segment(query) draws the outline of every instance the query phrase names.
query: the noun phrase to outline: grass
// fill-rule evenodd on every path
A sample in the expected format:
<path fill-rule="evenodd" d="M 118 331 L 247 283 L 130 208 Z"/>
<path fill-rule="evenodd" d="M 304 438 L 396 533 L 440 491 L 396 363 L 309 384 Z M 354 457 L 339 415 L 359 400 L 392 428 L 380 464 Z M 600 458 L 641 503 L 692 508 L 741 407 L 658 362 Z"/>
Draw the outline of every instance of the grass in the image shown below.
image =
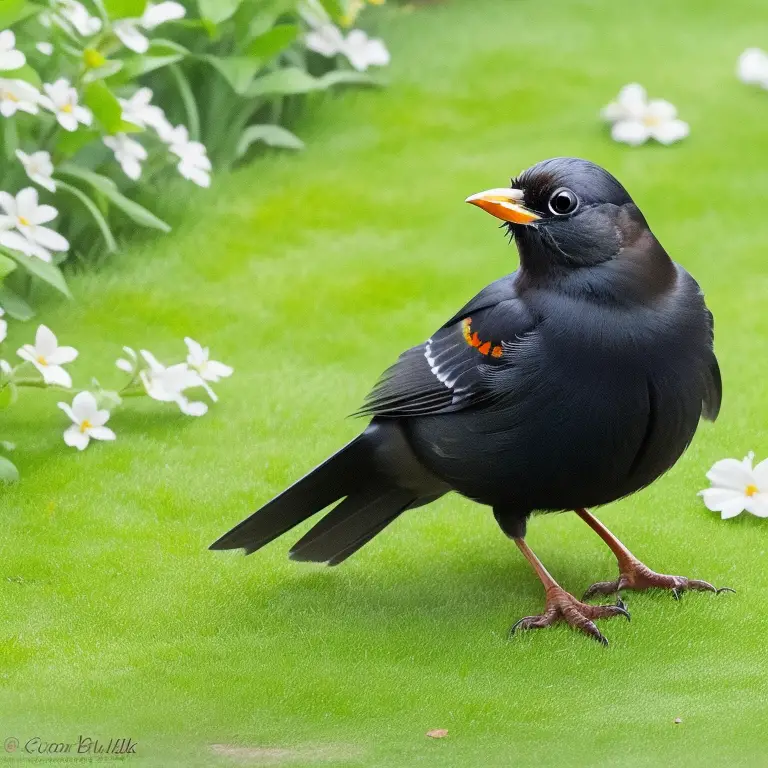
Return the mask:
<path fill-rule="evenodd" d="M 381 30 L 394 52 L 390 89 L 352 93 L 324 102 L 297 127 L 310 146 L 301 156 L 274 155 L 223 179 L 209 195 L 176 188 L 166 207 L 185 219 L 172 236 L 131 249 L 102 272 L 74 279 L 75 304 L 50 304 L 42 319 L 82 352 L 74 373 L 117 382 L 113 363 L 122 344 L 151 348 L 163 359 L 180 354 L 186 333 L 202 340 L 237 370 L 208 417 L 193 421 L 155 403 L 137 403 L 112 418 L 119 440 L 76 455 L 59 440 L 65 424 L 54 395 L 24 398 L 3 424 L 3 438 L 16 441 L 23 482 L 2 494 L 0 553 L 0 736 L 72 742 L 79 735 L 134 738 L 139 751 L 127 764 L 170 767 L 255 764 L 366 766 L 765 766 L 764 724 L 768 715 L 764 622 L 768 583 L 765 522 L 752 518 L 721 522 L 695 498 L 714 459 L 768 449 L 765 351 L 768 335 L 765 207 L 768 97 L 735 82 L 732 69 L 742 48 L 767 42 L 768 7 L 745 0 L 623 3 L 458 1 L 385 12 Z M 499 533 L 488 510 L 454 496 L 406 516 L 340 569 L 296 565 L 285 560 L 291 536 L 250 558 L 206 551 L 211 541 L 354 434 L 360 425 L 345 418 L 399 350 L 426 337 L 475 291 L 515 266 L 515 254 L 487 216 L 461 203 L 467 194 L 496 185 L 541 158 L 564 154 L 583 155 L 608 167 L 626 184 L 667 249 L 701 281 L 715 314 L 726 396 L 720 422 L 704 426 L 684 460 L 650 490 L 604 509 L 601 516 L 652 567 L 733 586 L 736 596 L 628 595 L 634 621 L 602 623 L 612 645 L 606 650 L 563 627 L 506 641 L 511 622 L 541 608 L 541 588 L 513 546 Z M 595 113 L 625 82 L 636 79 L 675 103 L 692 126 L 691 139 L 676 147 L 631 150 L 609 142 Z M 574 515 L 534 520 L 528 540 L 562 584 L 577 593 L 616 568 L 608 550 Z M 448 728 L 447 740 L 426 739 L 429 728 Z M 13 332 L 14 345 L 33 332 L 27 325 Z"/>

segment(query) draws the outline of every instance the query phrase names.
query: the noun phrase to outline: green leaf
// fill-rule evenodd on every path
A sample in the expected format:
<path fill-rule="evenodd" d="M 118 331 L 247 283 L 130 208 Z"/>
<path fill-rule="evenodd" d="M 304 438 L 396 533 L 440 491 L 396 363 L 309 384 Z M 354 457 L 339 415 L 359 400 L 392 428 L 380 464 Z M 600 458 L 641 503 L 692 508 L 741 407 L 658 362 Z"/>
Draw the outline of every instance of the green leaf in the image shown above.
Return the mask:
<path fill-rule="evenodd" d="M 6 484 L 10 484 L 18 482 L 20 477 L 18 470 L 14 464 L 8 459 L 6 457 L 0 456 L 0 481 Z"/>
<path fill-rule="evenodd" d="M 261 0 L 256 10 L 244 7 L 239 15 L 237 21 L 241 21 L 247 28 L 246 40 L 249 40 L 265 34 L 274 26 L 276 21 L 282 14 L 287 12 L 292 5 L 291 0 Z"/>
<path fill-rule="evenodd" d="M 339 0 L 319 0 L 321 5 L 328 14 L 333 20 L 337 20 L 344 14 L 344 8 Z"/>
<path fill-rule="evenodd" d="M 247 52 L 249 56 L 258 57 L 264 60 L 269 60 L 281 52 L 290 45 L 297 39 L 299 32 L 299 27 L 294 24 L 281 24 L 273 27 L 272 29 L 253 40 L 249 46 Z"/>
<path fill-rule="evenodd" d="M 0 253 L 0 280 L 1 280 L 16 269 L 16 264 L 13 260 L 6 256 Z M 0 307 L 3 307 L 2 301 L 0 301 Z M 2 286 L 0 284 L 0 290 L 2 290 Z"/>
<path fill-rule="evenodd" d="M 23 66 L 14 70 L 7 70 L 2 72 L 3 79 L 17 79 L 32 84 L 39 90 L 42 86 L 42 81 L 39 75 L 28 63 Z M 4 0 L 0 0 L 1 4 Z"/>
<path fill-rule="evenodd" d="M 73 156 L 87 145 L 99 139 L 100 135 L 98 131 L 86 129 L 81 127 L 76 132 L 60 131 L 57 137 L 56 144 L 56 154 L 67 159 Z"/>
<path fill-rule="evenodd" d="M 17 264 L 30 274 L 46 283 L 64 295 L 71 298 L 71 294 L 61 271 L 58 267 L 50 263 L 45 262 L 38 258 L 29 256 L 13 250 L 6 250 L 5 253 L 15 260 Z"/>
<path fill-rule="evenodd" d="M 277 125 L 252 125 L 245 129 L 242 134 L 237 149 L 237 156 L 242 157 L 253 143 L 261 141 L 270 146 L 296 150 L 303 149 L 305 145 L 299 138 L 289 131 Z"/>
<path fill-rule="evenodd" d="M 228 19 L 236 12 L 241 4 L 242 0 L 198 0 L 198 8 L 201 17 L 215 24 L 219 24 Z"/>
<path fill-rule="evenodd" d="M 113 253 L 117 251 L 118 247 L 110 228 L 103 215 L 91 198 L 86 195 L 83 191 L 57 178 L 57 184 L 59 188 L 68 192 L 77 198 L 84 206 L 90 214 L 96 223 L 102 235 L 108 250 Z"/>
<path fill-rule="evenodd" d="M 336 85 L 346 84 L 355 85 L 380 86 L 383 85 L 383 81 L 365 73 L 352 70 L 334 70 L 317 79 L 318 89 L 324 90 Z"/>
<path fill-rule="evenodd" d="M 19 148 L 19 139 L 16 120 L 8 119 L 3 120 L 3 141 L 6 158 L 12 161 L 14 160 L 16 150 Z"/>
<path fill-rule="evenodd" d="M 140 18 L 143 14 L 146 8 L 147 0 L 103 0 L 105 8 L 111 19 L 128 18 Z"/>
<path fill-rule="evenodd" d="M 88 83 L 109 78 L 121 71 L 125 65 L 124 60 L 107 60 L 103 65 L 95 68 L 89 69 L 83 74 L 83 82 Z"/>
<path fill-rule="evenodd" d="M 200 117 L 197 103 L 191 85 L 179 66 L 173 65 L 168 69 L 175 80 L 184 107 L 187 119 L 187 125 L 190 139 L 194 141 L 199 140 L 200 134 Z"/>
<path fill-rule="evenodd" d="M 317 89 L 318 85 L 316 79 L 298 67 L 288 67 L 265 75 L 256 79 L 247 91 L 249 97 L 273 95 L 285 95 L 306 93 Z"/>
<path fill-rule="evenodd" d="M 99 80 L 87 84 L 84 93 L 84 102 L 91 110 L 96 118 L 108 133 L 113 134 L 119 132 L 122 127 L 122 109 L 116 96 L 103 81 Z"/>
<path fill-rule="evenodd" d="M 135 222 L 145 227 L 157 229 L 166 233 L 171 232 L 171 227 L 165 222 L 143 207 L 123 195 L 119 191 L 116 184 L 110 179 L 100 174 L 68 164 L 58 168 L 57 173 L 74 177 L 86 182 L 102 194 L 114 205 Z"/>
<path fill-rule="evenodd" d="M 21 297 L 9 288 L 0 284 L 0 304 L 9 316 L 18 321 L 28 321 L 34 317 L 35 313 L 31 306 Z"/>
<path fill-rule="evenodd" d="M 189 50 L 183 46 L 171 40 L 157 38 L 151 42 L 147 53 L 128 57 L 124 60 L 124 65 L 121 71 L 110 77 L 111 80 L 118 83 L 126 83 L 150 72 L 175 64 L 189 54 Z"/>
<path fill-rule="evenodd" d="M 213 66 L 227 81 L 236 93 L 242 95 L 246 93 L 253 82 L 256 75 L 264 63 L 260 59 L 247 56 L 240 56 L 224 58 L 212 55 L 207 55 L 202 58 Z"/>
<path fill-rule="evenodd" d="M 9 381 L 0 390 L 0 409 L 5 409 L 14 404 L 17 398 L 18 391 L 16 385 Z M 9 450 L 8 445 L 13 445 L 0 440 L 0 446 L 6 450 Z"/>
<path fill-rule="evenodd" d="M 125 65 L 121 71 L 117 76 L 120 82 L 128 82 L 136 79 L 151 72 L 171 65 L 179 61 L 183 58 L 183 54 L 171 54 L 163 56 L 151 56 L 147 55 L 131 57 L 125 60 Z"/>
<path fill-rule="evenodd" d="M 22 20 L 38 13 L 42 10 L 39 6 L 24 0 L 0 0 L 0 28 L 5 29 Z"/>

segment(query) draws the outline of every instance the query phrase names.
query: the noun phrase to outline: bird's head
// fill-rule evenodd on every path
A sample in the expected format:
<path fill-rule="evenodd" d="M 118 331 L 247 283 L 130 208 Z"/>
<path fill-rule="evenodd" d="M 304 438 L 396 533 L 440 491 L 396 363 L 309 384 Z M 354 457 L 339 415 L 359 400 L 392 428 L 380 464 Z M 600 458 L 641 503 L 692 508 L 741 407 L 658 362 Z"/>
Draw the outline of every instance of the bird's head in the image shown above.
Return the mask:
<path fill-rule="evenodd" d="M 504 225 L 515 238 L 520 254 L 522 268 L 531 273 L 544 273 L 552 270 L 594 266 L 613 259 L 620 255 L 624 247 L 648 230 L 645 220 L 622 185 L 609 173 L 594 163 L 578 158 L 554 158 L 536 164 L 512 180 L 511 187 L 491 189 L 471 196 L 465 201 L 479 207 L 503 221 Z"/>

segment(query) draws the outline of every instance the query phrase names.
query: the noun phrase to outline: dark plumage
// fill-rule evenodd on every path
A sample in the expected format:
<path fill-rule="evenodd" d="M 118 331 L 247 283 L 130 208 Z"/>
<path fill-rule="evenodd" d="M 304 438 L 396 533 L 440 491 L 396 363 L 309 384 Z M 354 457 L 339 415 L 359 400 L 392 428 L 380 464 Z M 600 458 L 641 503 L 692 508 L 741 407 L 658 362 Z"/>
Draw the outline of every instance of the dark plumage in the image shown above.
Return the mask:
<path fill-rule="evenodd" d="M 607 503 L 643 488 L 675 464 L 692 439 L 701 416 L 714 420 L 720 408 L 721 380 L 713 348 L 713 321 L 696 280 L 670 259 L 625 189 L 605 170 L 583 159 L 557 158 L 537 164 L 512 181 L 511 188 L 491 190 L 467 199 L 505 221 L 520 253 L 520 269 L 485 288 L 424 343 L 405 352 L 377 383 L 359 413 L 373 418 L 368 428 L 345 448 L 217 541 L 211 548 L 255 550 L 340 498 L 345 499 L 290 550 L 293 559 L 338 563 L 350 556 L 405 510 L 428 503 L 452 489 L 492 508 L 500 527 L 516 541 L 547 587 L 547 612 L 523 620 L 525 627 L 543 626 L 561 618 L 604 641 L 591 619 L 625 612 L 623 606 L 588 606 L 575 600 L 552 580 L 523 541 L 527 518 L 535 511 L 577 510 L 617 554 L 622 575 L 616 583 L 596 585 L 594 593 L 630 587 L 713 588 L 706 583 L 655 574 L 637 561 L 585 508 Z"/>

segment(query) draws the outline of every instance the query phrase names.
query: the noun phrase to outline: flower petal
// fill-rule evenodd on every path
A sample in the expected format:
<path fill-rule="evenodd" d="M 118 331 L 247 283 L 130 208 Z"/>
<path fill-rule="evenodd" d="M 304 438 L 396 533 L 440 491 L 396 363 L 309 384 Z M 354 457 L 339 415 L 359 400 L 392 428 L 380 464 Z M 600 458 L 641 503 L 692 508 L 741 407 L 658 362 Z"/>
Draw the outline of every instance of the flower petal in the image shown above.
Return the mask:
<path fill-rule="evenodd" d="M 133 373 L 134 367 L 132 363 L 127 360 L 123 358 L 119 358 L 116 362 L 116 366 L 121 370 L 129 374 Z"/>
<path fill-rule="evenodd" d="M 690 131 L 689 125 L 685 121 L 679 120 L 672 120 L 670 121 L 661 123 L 657 125 L 651 126 L 650 131 L 652 137 L 657 141 L 665 145 L 669 145 L 685 138 L 689 135 Z"/>
<path fill-rule="evenodd" d="M 234 371 L 233 368 L 218 361 L 208 361 L 206 368 L 206 373 L 214 375 L 216 379 L 221 378 L 226 378 L 232 375 Z"/>
<path fill-rule="evenodd" d="M 86 433 L 82 432 L 78 425 L 72 425 L 65 431 L 63 436 L 65 443 L 69 446 L 74 447 L 81 451 L 87 447 L 89 443 L 89 437 Z"/>
<path fill-rule="evenodd" d="M 113 31 L 124 45 L 131 50 L 137 53 L 142 54 L 146 53 L 149 47 L 149 39 L 139 31 L 134 20 L 123 19 L 116 21 L 113 25 Z"/>
<path fill-rule="evenodd" d="M 666 122 L 674 120 L 677 116 L 677 109 L 671 102 L 661 99 L 653 99 L 647 106 L 645 115 L 661 122 Z"/>
<path fill-rule="evenodd" d="M 77 417 L 74 413 L 71 406 L 65 402 L 59 402 L 57 405 L 61 410 L 65 412 L 72 422 L 79 425 L 79 422 Z"/>
<path fill-rule="evenodd" d="M 700 492 L 700 494 L 707 508 L 711 511 L 719 512 L 726 506 L 735 501 L 740 501 L 743 507 L 746 496 L 742 491 L 720 488 L 711 488 Z"/>
<path fill-rule="evenodd" d="M 57 348 L 54 352 L 47 356 L 48 363 L 54 365 L 61 365 L 73 362 L 78 356 L 78 351 L 74 348 L 70 346 L 62 346 Z"/>
<path fill-rule="evenodd" d="M 199 417 L 205 415 L 208 410 L 208 406 L 204 402 L 196 401 L 191 402 L 182 396 L 180 396 L 176 401 L 178 404 L 182 413 L 190 416 Z"/>
<path fill-rule="evenodd" d="M 753 472 L 746 467 L 743 462 L 735 459 L 728 458 L 716 462 L 709 471 L 706 476 L 711 482 L 713 487 L 717 487 L 736 490 L 742 493 L 751 484 L 755 484 L 755 478 Z"/>
<path fill-rule="evenodd" d="M 35 350 L 37 354 L 46 357 L 54 352 L 58 346 L 57 338 L 50 328 L 43 324 L 40 324 L 36 332 L 35 343 Z"/>
<path fill-rule="evenodd" d="M 620 120 L 613 125 L 611 132 L 611 136 L 615 141 L 635 146 L 645 143 L 650 135 L 648 128 L 645 124 L 637 120 Z"/>
<path fill-rule="evenodd" d="M 745 508 L 749 512 L 755 516 L 763 518 L 768 518 L 768 493 L 759 493 L 747 498 Z"/>
<path fill-rule="evenodd" d="M 62 366 L 52 365 L 40 367 L 44 381 L 49 384 L 58 385 L 67 388 L 71 388 L 72 382 L 70 375 Z"/>
<path fill-rule="evenodd" d="M 87 391 L 83 391 L 75 395 L 72 404 L 72 409 L 80 424 L 84 421 L 92 422 L 94 417 L 97 412 L 97 403 L 93 394 Z"/>
<path fill-rule="evenodd" d="M 753 473 L 754 479 L 754 484 L 759 488 L 761 492 L 768 493 L 768 459 L 765 459 L 754 467 Z"/>
<path fill-rule="evenodd" d="M 57 209 L 50 205 L 39 205 L 32 220 L 36 224 L 43 224 L 49 222 L 57 217 L 58 213 Z"/>
<path fill-rule="evenodd" d="M 103 426 L 95 426 L 88 430 L 89 436 L 97 440 L 110 441 L 114 441 L 116 438 L 114 431 L 107 427 Z"/>

